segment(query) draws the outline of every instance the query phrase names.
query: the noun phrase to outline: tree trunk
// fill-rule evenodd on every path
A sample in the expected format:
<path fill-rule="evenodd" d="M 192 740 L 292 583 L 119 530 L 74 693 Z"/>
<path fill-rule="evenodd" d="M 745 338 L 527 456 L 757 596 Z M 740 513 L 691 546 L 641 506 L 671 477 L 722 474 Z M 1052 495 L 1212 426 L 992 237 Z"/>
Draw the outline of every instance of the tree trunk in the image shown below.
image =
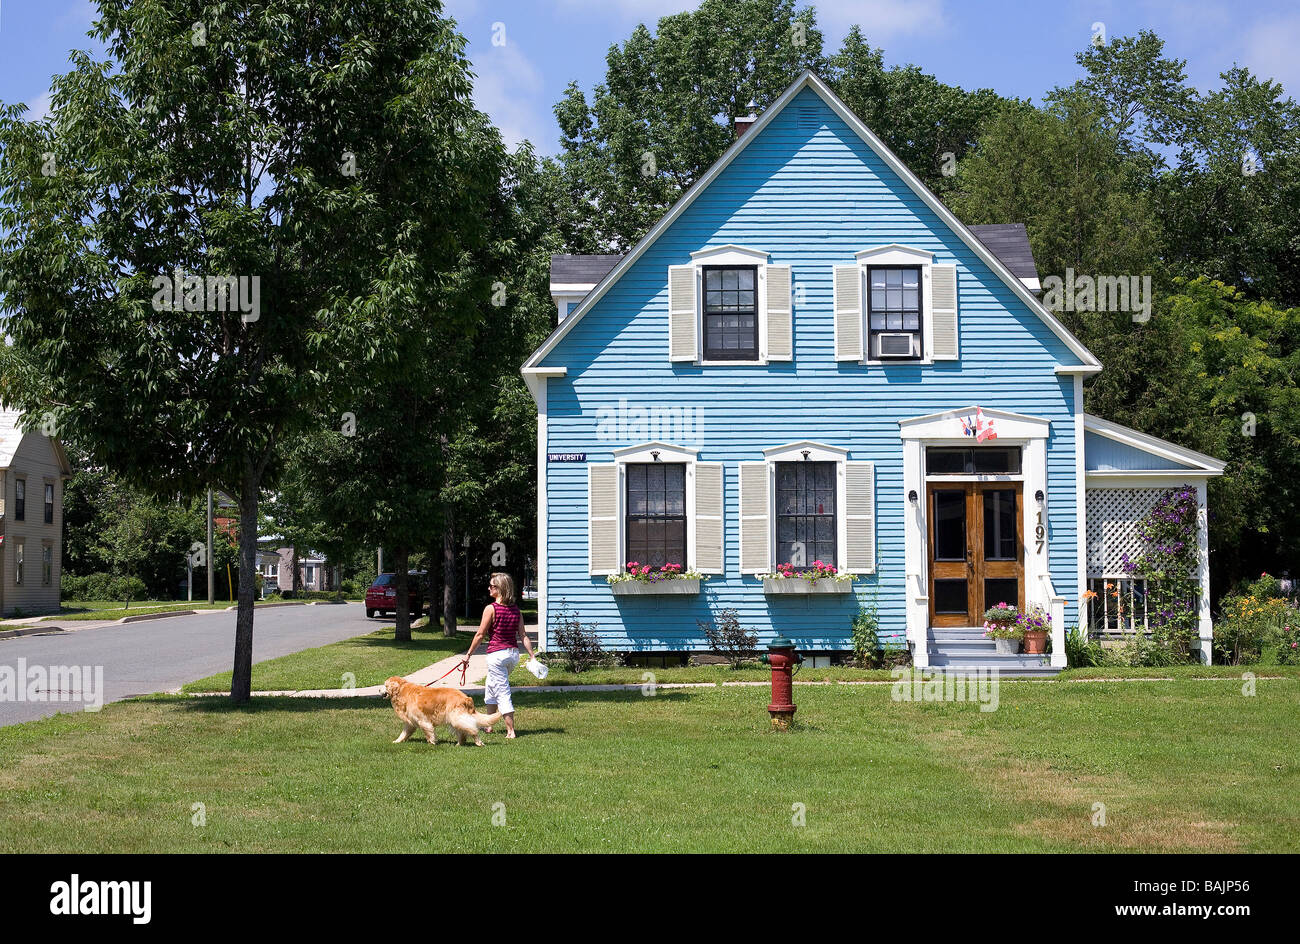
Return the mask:
<path fill-rule="evenodd" d="M 444 636 L 450 638 L 456 635 L 457 618 L 456 613 L 456 555 L 454 522 L 450 508 L 446 512 L 443 542 L 443 613 L 444 623 L 443 630 Z"/>
<path fill-rule="evenodd" d="M 398 546 L 394 553 L 396 609 L 395 614 L 396 623 L 395 640 L 399 642 L 409 642 L 411 638 L 411 626 L 409 600 L 409 550 L 403 546 Z"/>
<path fill-rule="evenodd" d="M 240 492 L 239 570 L 240 574 L 231 693 L 232 701 L 237 704 L 247 702 L 251 694 L 251 677 L 252 659 L 259 489 L 259 477 L 251 467 L 250 459 L 250 467 L 246 469 Z"/>
<path fill-rule="evenodd" d="M 291 592 L 295 597 L 302 589 L 302 583 L 300 573 L 299 552 L 296 542 L 291 549 Z"/>

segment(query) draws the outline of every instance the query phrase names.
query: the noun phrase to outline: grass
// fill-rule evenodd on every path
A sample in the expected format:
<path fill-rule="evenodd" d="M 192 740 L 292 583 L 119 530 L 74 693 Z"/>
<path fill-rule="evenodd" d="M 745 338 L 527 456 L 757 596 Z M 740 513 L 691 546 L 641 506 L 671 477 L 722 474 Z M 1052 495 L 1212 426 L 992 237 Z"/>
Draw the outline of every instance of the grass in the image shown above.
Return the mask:
<path fill-rule="evenodd" d="M 416 631 L 411 641 L 399 643 L 393 639 L 394 628 L 390 626 L 368 634 L 258 663 L 253 666 L 252 685 L 254 691 L 281 691 L 342 688 L 345 684 L 345 673 L 353 673 L 355 687 L 366 687 L 381 683 L 391 675 L 405 675 L 463 650 L 468 646 L 469 639 L 462 636 L 447 640 L 438 630 L 432 634 Z M 230 691 L 231 672 L 224 672 L 184 685 L 183 692 Z"/>
<path fill-rule="evenodd" d="M 523 667 L 526 656 L 511 674 L 511 686 L 528 687 L 559 685 L 619 684 L 641 685 L 649 681 L 647 673 L 652 674 L 655 683 L 687 683 L 768 682 L 771 677 L 771 670 L 765 666 L 733 669 L 725 665 L 705 665 L 664 668 L 652 667 L 625 667 L 593 668 L 577 674 L 561 667 L 561 660 L 556 660 L 544 680 L 539 680 Z M 817 669 L 802 668 L 795 677 L 795 681 L 808 682 L 859 681 L 880 681 L 892 679 L 888 669 L 858 669 L 847 666 Z"/>
<path fill-rule="evenodd" d="M 238 710 L 223 700 L 159 696 L 0 729 L 0 852 L 233 852 L 818 851 L 1054 852 L 1059 851 L 1300 852 L 1300 764 L 1293 745 L 1300 681 L 1259 681 L 1255 697 L 1243 697 L 1237 684 L 1194 681 L 1003 683 L 998 711 L 982 712 L 972 703 L 894 701 L 889 686 L 800 687 L 794 731 L 772 732 L 766 715 L 767 689 L 742 687 L 623 693 L 517 693 L 520 739 L 485 734 L 486 748 L 457 748 L 453 742 L 391 744 L 400 726 L 383 699 L 258 699 Z M 1091 825 L 1097 803 L 1106 805 L 1106 826 Z M 807 825 L 792 825 L 801 803 Z"/>

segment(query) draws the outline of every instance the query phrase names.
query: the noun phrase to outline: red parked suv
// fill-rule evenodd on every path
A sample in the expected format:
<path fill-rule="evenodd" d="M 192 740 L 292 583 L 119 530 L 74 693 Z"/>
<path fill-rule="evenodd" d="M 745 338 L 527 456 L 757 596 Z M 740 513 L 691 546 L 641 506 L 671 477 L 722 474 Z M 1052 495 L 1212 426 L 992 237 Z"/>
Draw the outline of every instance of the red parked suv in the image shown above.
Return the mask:
<path fill-rule="evenodd" d="M 367 590 L 365 598 L 366 615 L 369 619 L 377 614 L 384 616 L 390 613 L 395 614 L 397 608 L 396 595 L 396 574 L 386 573 L 378 576 L 376 580 Z M 421 615 L 424 605 L 424 592 L 426 571 L 411 571 L 408 575 L 408 594 L 409 612 L 413 618 Z"/>

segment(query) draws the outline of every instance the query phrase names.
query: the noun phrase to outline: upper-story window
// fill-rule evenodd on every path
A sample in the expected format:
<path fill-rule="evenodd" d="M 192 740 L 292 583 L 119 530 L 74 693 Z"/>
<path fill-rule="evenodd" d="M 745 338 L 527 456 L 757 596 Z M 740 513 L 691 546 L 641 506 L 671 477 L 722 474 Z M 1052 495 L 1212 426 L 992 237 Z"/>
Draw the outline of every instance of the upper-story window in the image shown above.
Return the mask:
<path fill-rule="evenodd" d="M 626 555 L 628 560 L 658 568 L 666 564 L 675 564 L 687 568 L 686 486 L 686 464 L 654 462 L 650 463 L 628 463 L 625 468 L 626 490 Z"/>
<path fill-rule="evenodd" d="M 44 487 L 44 522 L 47 524 L 53 524 L 54 520 L 54 485 L 47 483 Z"/>
<path fill-rule="evenodd" d="M 709 360 L 759 360 L 759 327 L 756 266 L 733 267 L 707 266 L 703 269 L 704 283 L 704 308 L 703 312 L 705 343 L 704 359 Z"/>
<path fill-rule="evenodd" d="M 21 521 L 25 519 L 25 480 L 21 479 L 15 479 L 15 503 L 14 514 L 15 520 Z"/>
<path fill-rule="evenodd" d="M 919 266 L 878 267 L 874 266 L 868 269 L 870 291 L 868 298 L 869 360 L 906 359 L 919 359 L 923 357 L 921 270 Z"/>

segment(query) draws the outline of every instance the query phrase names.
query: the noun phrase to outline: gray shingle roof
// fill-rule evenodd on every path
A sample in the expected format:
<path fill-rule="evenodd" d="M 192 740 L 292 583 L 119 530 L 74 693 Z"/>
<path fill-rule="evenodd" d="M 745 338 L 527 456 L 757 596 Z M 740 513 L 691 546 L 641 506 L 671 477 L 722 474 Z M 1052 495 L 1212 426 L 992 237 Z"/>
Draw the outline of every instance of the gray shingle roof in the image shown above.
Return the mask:
<path fill-rule="evenodd" d="M 971 230 L 989 250 L 1005 264 L 1015 277 L 1023 279 L 1038 279 L 1038 274 L 1024 223 L 1008 223 L 969 226 Z M 550 280 L 552 284 L 597 284 L 622 259 L 621 255 L 598 255 L 558 254 L 551 257 Z"/>
<path fill-rule="evenodd" d="M 1021 223 L 976 225 L 968 227 L 986 247 L 1005 264 L 1014 276 L 1021 279 L 1038 279 L 1038 274 L 1032 253 L 1025 224 Z"/>
<path fill-rule="evenodd" d="M 596 284 L 624 257 L 621 255 L 592 255 L 558 254 L 551 257 L 550 280 L 551 284 Z"/>

